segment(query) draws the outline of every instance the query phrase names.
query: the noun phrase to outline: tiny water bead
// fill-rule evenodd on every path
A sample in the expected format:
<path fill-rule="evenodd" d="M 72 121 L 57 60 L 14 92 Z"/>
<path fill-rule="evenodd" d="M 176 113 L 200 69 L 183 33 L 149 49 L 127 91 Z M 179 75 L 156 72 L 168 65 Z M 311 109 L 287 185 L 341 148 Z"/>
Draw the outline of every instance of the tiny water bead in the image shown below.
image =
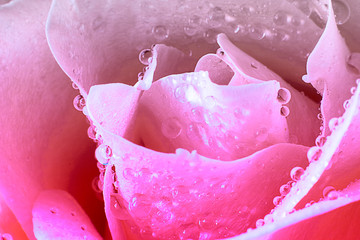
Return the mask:
<path fill-rule="evenodd" d="M 221 8 L 219 7 L 215 7 L 211 9 L 210 10 L 208 13 L 207 22 L 210 27 L 216 28 L 220 27 L 225 19 L 225 14 Z"/>
<path fill-rule="evenodd" d="M 164 136 L 171 139 L 177 138 L 181 133 L 182 131 L 182 126 L 180 122 L 177 118 L 169 118 L 164 121 L 161 126 L 161 131 Z"/>
<path fill-rule="evenodd" d="M 350 101 L 349 100 L 346 100 L 345 102 L 344 100 L 343 107 L 345 110 L 350 106 Z"/>
<path fill-rule="evenodd" d="M 339 119 L 337 118 L 334 118 L 330 119 L 329 123 L 329 127 L 330 131 L 334 131 L 337 127 L 339 124 Z"/>
<path fill-rule="evenodd" d="M 138 193 L 135 193 L 132 197 L 129 203 L 128 208 L 133 216 L 140 219 L 146 219 L 149 215 L 150 212 L 152 208 L 152 205 L 150 200 L 146 195 Z"/>
<path fill-rule="evenodd" d="M 133 180 L 137 178 L 138 176 L 137 172 L 134 169 L 130 168 L 125 168 L 123 171 L 123 177 L 127 180 Z"/>
<path fill-rule="evenodd" d="M 351 14 L 349 5 L 348 4 L 346 1 L 338 0 L 333 0 L 332 3 L 333 8 L 335 16 L 336 22 L 337 24 L 341 25 L 345 23 L 349 20 Z"/>
<path fill-rule="evenodd" d="M 88 137 L 93 140 L 95 141 L 97 139 L 96 136 L 96 127 L 94 125 L 90 125 L 88 128 L 87 133 Z"/>
<path fill-rule="evenodd" d="M 284 196 L 276 196 L 273 200 L 273 204 L 276 206 L 280 205 L 282 201 L 283 197 Z"/>
<path fill-rule="evenodd" d="M 283 196 L 287 195 L 290 191 L 291 187 L 289 184 L 285 184 L 281 186 L 279 190 L 280 194 Z"/>
<path fill-rule="evenodd" d="M 153 26 L 152 33 L 154 36 L 156 40 L 161 41 L 162 41 L 168 38 L 169 34 L 169 31 L 167 27 L 163 25 L 159 25 L 154 27 Z"/>
<path fill-rule="evenodd" d="M 98 146 L 95 152 L 95 155 L 98 161 L 99 162 L 104 165 L 107 165 L 109 161 L 112 156 L 112 149 L 108 146 L 104 144 L 102 144 Z"/>
<path fill-rule="evenodd" d="M 187 36 L 191 37 L 195 35 L 196 34 L 198 30 L 197 31 L 197 27 L 190 25 L 186 25 L 188 26 L 184 26 L 184 32 Z"/>
<path fill-rule="evenodd" d="M 329 200 L 336 200 L 338 198 L 339 194 L 334 187 L 330 186 L 328 186 L 324 188 L 323 193 L 324 198 L 325 198 Z"/>
<path fill-rule="evenodd" d="M 290 112 L 290 109 L 286 106 L 282 106 L 280 109 L 280 114 L 285 117 L 289 116 Z"/>
<path fill-rule="evenodd" d="M 268 130 L 265 128 L 260 128 L 257 132 L 256 130 L 255 137 L 256 141 L 259 142 L 264 142 L 268 137 Z"/>
<path fill-rule="evenodd" d="M 219 32 L 214 29 L 210 28 L 211 29 L 207 29 L 204 33 L 203 36 L 205 39 L 209 44 L 213 44 L 216 43 L 216 38 Z"/>
<path fill-rule="evenodd" d="M 282 11 L 277 11 L 279 12 L 276 12 L 273 18 L 273 22 L 277 25 L 280 26 L 284 25 L 288 23 L 288 14 L 286 12 Z"/>
<path fill-rule="evenodd" d="M 304 169 L 301 167 L 295 167 L 291 170 L 290 175 L 290 176 L 292 180 L 296 181 L 300 180 L 301 177 L 304 173 Z"/>
<path fill-rule="evenodd" d="M 260 227 L 265 225 L 265 223 L 264 219 L 258 219 L 256 222 L 256 227 Z"/>
<path fill-rule="evenodd" d="M 139 61 L 144 65 L 149 65 L 151 62 L 153 56 L 152 51 L 151 49 L 146 49 L 142 50 L 139 54 Z"/>
<path fill-rule="evenodd" d="M 309 161 L 309 163 L 311 163 L 319 160 L 320 156 L 321 156 L 322 152 L 321 148 L 320 148 L 316 146 L 314 146 L 309 149 L 307 153 L 307 157 Z"/>
<path fill-rule="evenodd" d="M 307 76 L 309 75 L 304 75 L 303 74 L 302 79 L 305 83 L 310 83 L 311 82 L 309 77 Z"/>
<path fill-rule="evenodd" d="M 266 34 L 266 28 L 265 30 L 262 26 L 258 25 L 249 25 L 249 34 L 250 38 L 252 38 L 254 40 L 263 40 L 261 39 L 265 38 Z"/>
<path fill-rule="evenodd" d="M 356 87 L 352 87 L 350 90 L 350 92 L 352 95 L 355 94 L 356 90 Z"/>
<path fill-rule="evenodd" d="M 326 137 L 322 135 L 320 135 L 316 138 L 315 142 L 316 146 L 321 147 L 325 144 L 326 140 Z"/>
<path fill-rule="evenodd" d="M 78 90 L 79 89 L 78 85 L 74 82 L 72 82 L 72 85 L 73 89 Z"/>
<path fill-rule="evenodd" d="M 279 102 L 279 103 L 283 104 L 287 104 L 290 100 L 291 98 L 291 94 L 289 90 L 285 88 L 281 88 L 278 90 L 277 99 Z"/>
<path fill-rule="evenodd" d="M 185 103 L 190 102 L 199 103 L 201 102 L 201 98 L 199 94 L 193 85 L 185 83 L 184 83 L 182 84 L 181 84 L 177 87 L 176 88 L 174 92 L 175 98 L 180 102 Z"/>
<path fill-rule="evenodd" d="M 124 201 L 125 202 L 122 197 L 118 194 L 110 194 L 110 211 L 113 216 L 118 219 L 122 220 L 126 220 L 129 218 L 128 214 L 127 209 L 124 205 Z"/>
<path fill-rule="evenodd" d="M 73 104 L 76 110 L 81 111 L 83 110 L 86 105 L 86 103 L 85 99 L 82 95 L 78 95 L 74 98 L 73 103 Z"/>

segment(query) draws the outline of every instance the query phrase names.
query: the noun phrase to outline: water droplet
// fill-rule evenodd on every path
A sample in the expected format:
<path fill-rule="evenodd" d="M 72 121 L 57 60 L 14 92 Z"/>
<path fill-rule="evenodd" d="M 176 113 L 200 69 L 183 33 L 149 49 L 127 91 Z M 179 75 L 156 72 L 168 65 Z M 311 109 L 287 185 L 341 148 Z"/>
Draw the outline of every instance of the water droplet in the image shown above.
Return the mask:
<path fill-rule="evenodd" d="M 323 193 L 324 198 L 331 200 L 336 200 L 338 198 L 339 194 L 334 187 L 330 186 L 328 186 L 324 188 Z"/>
<path fill-rule="evenodd" d="M 189 125 L 187 131 L 187 135 L 190 140 L 195 141 L 201 140 L 203 143 L 207 145 L 208 143 L 208 134 L 207 130 L 202 123 L 193 123 Z"/>
<path fill-rule="evenodd" d="M 88 137 L 91 139 L 95 141 L 96 139 L 96 129 L 94 125 L 90 125 L 87 131 Z"/>
<path fill-rule="evenodd" d="M 3 233 L 5 234 L 0 235 L 1 238 L 0 239 L 3 240 L 13 240 L 13 239 L 12 235 L 8 233 Z M 0 6 L 2 4 L 0 1 Z"/>
<path fill-rule="evenodd" d="M 147 168 L 141 168 L 138 173 L 138 177 L 141 181 L 142 182 L 151 182 L 153 177 L 153 175 L 151 171 Z"/>
<path fill-rule="evenodd" d="M 211 28 L 217 28 L 221 26 L 225 18 L 225 15 L 223 11 L 220 7 L 215 7 L 211 9 L 208 14 L 207 22 Z"/>
<path fill-rule="evenodd" d="M 121 195 L 117 194 L 110 194 L 110 211 L 113 216 L 118 219 L 122 220 L 126 220 L 129 218 L 127 210 L 125 206 L 124 205 L 125 202 Z"/>
<path fill-rule="evenodd" d="M 240 24 L 235 24 L 233 27 L 233 32 L 236 34 L 242 35 L 246 34 L 246 30 L 245 26 L 244 26 Z"/>
<path fill-rule="evenodd" d="M 213 96 L 207 96 L 204 101 L 204 106 L 209 109 L 210 109 L 216 106 L 217 102 L 216 98 Z"/>
<path fill-rule="evenodd" d="M 189 191 L 188 187 L 187 187 L 183 185 L 177 185 L 171 189 L 171 192 L 172 196 L 176 202 L 184 202 L 188 200 L 189 198 Z"/>
<path fill-rule="evenodd" d="M 351 101 L 347 100 L 345 102 L 344 100 L 343 106 L 345 110 L 350 106 L 350 102 Z"/>
<path fill-rule="evenodd" d="M 302 79 L 305 83 L 310 83 L 311 82 L 308 76 L 309 75 L 304 75 L 303 74 Z"/>
<path fill-rule="evenodd" d="M 161 130 L 164 136 L 171 139 L 177 138 L 181 133 L 182 131 L 182 126 L 180 122 L 177 118 L 169 118 L 164 121 L 161 126 Z"/>
<path fill-rule="evenodd" d="M 210 126 L 219 126 L 221 122 L 220 117 L 220 115 L 219 114 L 215 112 L 216 113 L 212 113 L 209 111 L 205 111 L 204 116 L 205 122 Z"/>
<path fill-rule="evenodd" d="M 322 135 L 321 135 L 317 137 L 315 141 L 315 143 L 317 147 L 321 147 L 325 144 L 326 140 L 326 139 L 327 138 Z"/>
<path fill-rule="evenodd" d="M 188 25 L 184 27 L 184 31 L 186 35 L 192 37 L 190 36 L 194 36 L 197 32 L 197 28 L 194 26 Z"/>
<path fill-rule="evenodd" d="M 81 111 L 83 110 L 86 104 L 85 98 L 81 95 L 78 95 L 74 98 L 73 103 L 73 104 L 76 110 Z"/>
<path fill-rule="evenodd" d="M 100 193 L 102 192 L 101 188 L 99 188 L 99 177 L 95 177 L 92 181 L 91 185 L 93 190 L 95 191 L 93 192 Z"/>
<path fill-rule="evenodd" d="M 234 111 L 234 115 L 235 117 L 240 119 L 250 115 L 250 111 L 247 109 L 243 108 L 239 109 L 241 108 L 236 108 Z"/>
<path fill-rule="evenodd" d="M 356 87 L 352 87 L 350 90 L 350 92 L 352 95 L 355 94 L 356 90 Z"/>
<path fill-rule="evenodd" d="M 129 203 L 129 205 L 128 207 L 131 212 L 131 214 L 135 216 L 136 218 L 145 219 L 149 217 L 149 214 L 152 208 L 152 205 L 150 201 L 147 196 L 143 194 L 135 193 L 132 197 Z"/>
<path fill-rule="evenodd" d="M 283 197 L 281 196 L 276 196 L 273 200 L 273 204 L 276 206 L 280 205 L 282 201 Z"/>
<path fill-rule="evenodd" d="M 259 142 L 264 142 L 268 137 L 268 132 L 266 128 L 260 128 L 255 134 L 256 141 Z"/>
<path fill-rule="evenodd" d="M 191 113 L 192 120 L 195 122 L 199 122 L 198 123 L 204 122 L 204 109 L 201 107 L 195 107 L 197 108 L 193 108 L 191 111 L 192 115 Z"/>
<path fill-rule="evenodd" d="M 319 120 L 323 120 L 323 116 L 322 113 L 318 113 L 317 117 Z"/>
<path fill-rule="evenodd" d="M 249 16 L 255 12 L 254 6 L 253 8 L 252 6 L 247 4 L 244 4 L 240 6 L 239 10 L 240 10 L 239 12 L 244 15 Z"/>
<path fill-rule="evenodd" d="M 288 107 L 286 106 L 282 106 L 280 110 L 280 114 L 285 117 L 287 117 L 290 113 L 290 111 Z"/>
<path fill-rule="evenodd" d="M 142 50 L 139 54 L 139 61 L 144 65 L 149 65 L 151 62 L 153 56 L 152 51 L 151 49 L 146 49 Z"/>
<path fill-rule="evenodd" d="M 339 124 L 338 118 L 333 118 L 331 119 L 330 119 L 329 123 L 329 127 L 330 131 L 334 131 L 337 127 Z"/>
<path fill-rule="evenodd" d="M 265 222 L 263 219 L 258 219 L 256 222 L 256 226 L 257 228 L 263 226 L 264 226 Z"/>
<path fill-rule="evenodd" d="M 301 177 L 304 173 L 304 169 L 301 167 L 295 167 L 291 170 L 290 175 L 290 176 L 292 180 L 296 181 L 300 180 Z"/>
<path fill-rule="evenodd" d="M 99 16 L 93 20 L 92 25 L 92 29 L 95 31 L 104 31 L 105 29 L 106 24 L 104 20 L 101 16 Z"/>
<path fill-rule="evenodd" d="M 136 179 L 138 175 L 137 176 L 137 172 L 134 169 L 130 168 L 125 168 L 123 172 L 123 174 L 124 178 L 128 180 L 132 180 Z"/>
<path fill-rule="evenodd" d="M 216 40 L 218 33 L 216 30 L 212 29 L 207 29 L 204 33 L 204 35 L 203 35 L 206 41 L 210 44 L 216 43 Z"/>
<path fill-rule="evenodd" d="M 176 99 L 179 101 L 183 103 L 192 102 L 197 103 L 201 103 L 201 99 L 198 92 L 196 90 L 193 85 L 192 85 L 184 83 L 182 84 L 180 84 L 175 90 L 174 94 Z"/>
<path fill-rule="evenodd" d="M 320 157 L 322 153 L 322 152 L 321 148 L 320 148 L 316 146 L 314 147 L 312 147 L 308 150 L 307 155 L 308 159 L 310 163 L 318 160 Z"/>
<path fill-rule="evenodd" d="M 292 188 L 287 184 L 285 184 L 281 186 L 279 191 L 282 196 L 284 196 L 288 194 L 290 192 L 290 188 Z"/>
<path fill-rule="evenodd" d="M 249 34 L 250 38 L 251 38 L 255 40 L 261 40 L 265 37 L 266 33 L 264 28 L 260 26 L 254 25 L 255 26 L 250 26 L 249 29 Z"/>
<path fill-rule="evenodd" d="M 287 31 L 286 31 L 282 29 L 274 29 L 276 28 L 272 29 L 273 34 L 272 37 L 273 35 L 273 40 L 276 41 L 277 41 L 281 42 L 286 41 L 290 39 L 290 36 Z"/>
<path fill-rule="evenodd" d="M 102 144 L 98 146 L 95 152 L 95 155 L 98 161 L 99 162 L 104 165 L 107 165 L 109 161 L 112 156 L 112 149 L 108 146 L 104 144 Z"/>
<path fill-rule="evenodd" d="M 288 14 L 286 12 L 282 11 L 279 11 L 275 13 L 273 20 L 276 25 L 280 26 L 284 25 L 288 23 Z"/>
<path fill-rule="evenodd" d="M 278 90 L 277 99 L 281 104 L 286 104 L 290 101 L 291 97 L 291 94 L 289 90 L 285 88 L 281 88 Z"/>
<path fill-rule="evenodd" d="M 162 41 L 168 38 L 169 34 L 169 30 L 164 26 L 163 25 L 159 25 L 154 27 L 153 26 L 152 32 L 156 40 L 161 41 Z"/>
<path fill-rule="evenodd" d="M 79 89 L 78 85 L 74 82 L 72 82 L 72 85 L 73 89 L 78 90 Z"/>
<path fill-rule="evenodd" d="M 268 224 L 273 222 L 274 220 L 272 216 L 272 215 L 269 214 L 265 216 L 264 219 L 265 224 Z"/>
<path fill-rule="evenodd" d="M 345 23 L 349 20 L 350 16 L 350 8 L 348 4 L 344 1 L 337 0 L 333 0 L 332 3 L 333 8 L 335 16 L 336 22 L 337 24 L 341 25 Z"/>
<path fill-rule="evenodd" d="M 201 23 L 202 19 L 201 17 L 197 15 L 194 15 L 190 17 L 189 20 L 189 24 L 193 26 L 199 26 Z"/>

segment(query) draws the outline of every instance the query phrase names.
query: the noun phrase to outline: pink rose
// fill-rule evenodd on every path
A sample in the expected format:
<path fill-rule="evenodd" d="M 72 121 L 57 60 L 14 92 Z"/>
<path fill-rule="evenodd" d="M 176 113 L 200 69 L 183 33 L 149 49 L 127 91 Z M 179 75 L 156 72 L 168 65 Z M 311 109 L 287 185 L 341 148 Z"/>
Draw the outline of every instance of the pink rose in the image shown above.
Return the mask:
<path fill-rule="evenodd" d="M 5 239 L 34 239 L 48 239 L 109 238 L 109 232 L 104 233 L 105 221 L 101 215 L 103 202 L 97 199 L 103 191 L 107 221 L 113 239 L 209 239 L 234 237 L 241 239 L 253 239 L 265 236 L 272 239 L 327 239 L 331 237 L 353 239 L 357 237 L 358 206 L 357 127 L 359 92 L 355 81 L 359 74 L 358 53 L 351 53 L 339 33 L 331 11 L 325 30 L 308 59 L 306 80 L 322 95 L 320 120 L 316 119 L 319 105 L 295 89 L 305 91 L 313 99 L 317 99 L 308 85 L 297 80 L 303 73 L 301 67 L 321 31 L 322 20 L 315 18 L 326 14 L 326 6 L 283 2 L 279 7 L 287 11 L 294 7 L 293 15 L 264 6 L 259 7 L 268 11 L 260 14 L 273 16 L 273 28 L 265 27 L 260 23 L 244 27 L 235 20 L 247 16 L 250 23 L 255 23 L 254 6 L 237 4 L 222 9 L 211 4 L 197 9 L 208 14 L 206 19 L 191 16 L 185 25 L 174 15 L 168 26 L 161 25 L 168 16 L 156 14 L 157 9 L 165 14 L 164 3 L 90 3 L 74 1 L 54 1 L 50 10 L 50 2 L 34 1 L 26 5 L 20 1 L 6 2 L 0 8 L 3 25 L 1 29 L 1 79 L 5 79 L 2 89 L 3 102 L 2 141 L 0 152 L 1 171 L 0 232 Z M 95 161 L 88 162 L 95 150 L 84 135 L 87 125 L 69 104 L 74 93 L 54 59 L 66 74 L 76 83 L 84 97 L 76 97 L 74 103 L 92 121 L 87 133 L 99 143 L 96 153 L 100 175 L 96 178 Z M 192 55 L 161 44 L 140 55 L 141 61 L 149 66 L 136 84 L 133 79 L 140 66 L 134 55 L 154 42 L 163 42 L 185 50 L 192 49 Z M 216 34 L 223 31 L 233 39 L 244 33 L 238 44 L 276 71 L 278 75 L 238 48 L 224 34 L 216 37 L 221 49 L 217 54 L 207 54 L 196 63 L 201 55 L 214 51 Z M 353 8 L 337 0 L 334 5 L 338 23 L 350 23 L 344 26 L 345 33 L 352 21 L 347 21 L 346 12 Z M 197 7 L 197 3 L 182 3 L 177 6 L 177 12 L 185 14 Z M 304 40 L 292 39 L 302 31 L 315 32 Z M 305 18 L 306 5 L 318 11 Z M 143 20 L 160 22 L 150 27 L 142 25 Z M 283 31 L 289 23 L 295 31 L 291 34 Z M 44 31 L 47 17 L 46 34 L 52 55 L 47 47 Z M 139 16 L 134 13 L 140 8 L 148 9 Z M 181 31 L 170 32 L 173 26 L 182 26 Z M 207 40 L 196 48 L 190 44 Z M 24 84 L 10 84 L 21 79 L 25 79 Z M 98 85 L 107 82 L 123 82 L 118 84 Z M 281 53 L 293 58 L 288 61 Z M 282 79 L 287 79 L 296 89 Z M 320 122 L 323 126 L 319 137 Z"/>

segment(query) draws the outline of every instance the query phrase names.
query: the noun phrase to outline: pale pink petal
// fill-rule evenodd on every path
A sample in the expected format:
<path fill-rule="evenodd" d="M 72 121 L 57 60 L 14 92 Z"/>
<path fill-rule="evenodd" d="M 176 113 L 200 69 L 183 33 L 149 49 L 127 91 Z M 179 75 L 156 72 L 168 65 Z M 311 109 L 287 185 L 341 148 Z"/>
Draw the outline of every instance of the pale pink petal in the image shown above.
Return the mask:
<path fill-rule="evenodd" d="M 359 77 L 359 70 L 349 65 L 347 61 L 351 55 L 351 53 L 346 44 L 337 27 L 334 14 L 330 3 L 329 15 L 327 24 L 322 36 L 314 49 L 310 55 L 307 64 L 307 79 L 318 91 L 323 97 L 321 107 L 324 125 L 324 135 L 326 136 L 330 133 L 329 130 L 328 124 L 331 118 L 341 116 L 344 111 L 343 104 L 351 95 L 350 88 L 354 86 L 356 78 Z"/>
<path fill-rule="evenodd" d="M 51 54 L 45 38 L 44 27 L 51 1 L 34 0 L 30 2 L 19 0 L 0 7 L 0 22 L 5 24 L 0 24 L 0 77 L 1 81 L 0 90 L 1 101 L 0 106 L 2 112 L 0 116 L 0 191 L 3 198 L 16 217 L 30 239 L 34 239 L 31 217 L 32 206 L 39 192 L 44 188 L 57 188 L 68 189 L 84 206 L 86 210 L 97 216 L 100 211 L 91 207 L 100 203 L 95 198 L 83 200 L 82 195 L 93 194 L 90 183 L 96 172 L 96 167 L 91 162 L 95 163 L 92 152 L 93 146 L 86 135 L 87 125 L 82 116 L 72 107 L 72 100 L 77 92 L 72 88 L 69 80 L 59 67 Z M 75 170 L 81 172 L 81 178 L 74 174 Z M 103 226 L 100 219 L 97 226 Z M 82 168 L 85 163 L 88 167 Z"/>
<path fill-rule="evenodd" d="M 90 218 L 86 214 L 76 200 L 67 192 L 60 190 L 50 190 L 41 192 L 35 203 L 32 211 L 35 237 L 39 240 L 58 239 L 89 239 L 93 240 L 98 239 L 102 239 L 91 222 Z"/>
<path fill-rule="evenodd" d="M 294 208 L 301 208 L 311 201 L 318 201 L 325 193 L 326 187 L 333 187 L 338 190 L 344 189 L 352 182 L 360 178 L 359 157 L 360 153 L 359 149 L 360 139 L 358 135 L 360 127 L 360 116 L 359 112 L 360 100 L 360 87 L 358 87 L 355 93 L 349 101 L 349 105 L 344 115 L 333 122 L 331 135 L 327 137 L 327 139 L 322 148 L 314 147 L 310 149 L 308 155 L 311 163 L 305 172 L 303 176 L 291 190 L 284 200 L 282 205 L 275 209 L 275 213 L 289 212 Z"/>
<path fill-rule="evenodd" d="M 339 239 L 350 240 L 357 239 L 360 234 L 359 224 L 360 222 L 360 207 L 359 180 L 348 188 L 340 192 L 332 192 L 332 199 L 327 199 L 309 206 L 303 209 L 290 214 L 275 222 L 256 229 L 245 234 L 230 239 L 233 240 L 261 240 L 285 240 L 292 239 L 301 240 L 314 239 L 318 240 Z"/>
<path fill-rule="evenodd" d="M 104 187 L 106 212 L 109 220 L 109 225 L 113 236 L 124 238 L 137 233 L 148 237 L 154 232 L 155 239 L 168 239 L 172 236 L 188 236 L 208 233 L 215 237 L 222 237 L 231 236 L 244 232 L 249 226 L 255 226 L 256 219 L 265 215 L 273 206 L 272 201 L 274 196 L 278 194 L 281 182 L 291 180 L 289 173 L 293 164 L 305 167 L 307 163 L 306 157 L 307 147 L 288 144 L 278 144 L 258 152 L 246 158 L 230 162 L 223 162 L 203 157 L 195 152 L 191 153 L 183 149 L 177 149 L 175 154 L 161 153 L 133 144 L 108 129 L 113 129 L 118 125 L 106 126 L 101 124 L 101 119 L 91 119 L 104 143 L 112 149 L 112 157 L 107 166 Z M 107 114 L 92 114 L 90 105 L 92 101 L 88 101 L 89 116 L 102 116 Z M 118 119 L 126 119 L 123 113 Z M 101 108 L 100 111 L 107 111 L 107 108 Z M 92 98 L 92 89 L 88 98 Z M 162 79 L 154 84 L 161 83 Z M 218 225 L 213 221 L 219 221 Z M 231 232 L 225 228 L 231 228 Z"/>
<path fill-rule="evenodd" d="M 288 89 L 291 94 L 291 99 L 288 105 L 290 112 L 289 116 L 287 118 L 289 129 L 289 133 L 294 142 L 308 146 L 314 145 L 315 139 L 319 132 L 320 122 L 316 117 L 318 113 L 318 104 L 302 94 L 286 82 L 278 75 L 269 69 L 264 65 L 235 46 L 223 33 L 218 36 L 218 43 L 224 52 L 223 58 L 233 70 L 233 71 L 244 79 L 249 82 L 259 82 L 259 80 L 267 81 L 272 80 L 276 80 L 280 82 L 281 87 Z M 244 81 L 239 81 L 239 77 L 233 80 L 238 84 L 243 84 Z M 229 85 L 233 85 L 231 81 Z M 302 130 L 306 128 L 306 131 Z"/>
<path fill-rule="evenodd" d="M 260 84 L 252 84 L 235 87 L 220 86 L 211 82 L 207 72 L 198 72 L 170 76 L 155 82 L 150 89 L 143 94 L 140 100 L 137 123 L 142 141 L 146 147 L 163 152 L 174 152 L 178 148 L 183 148 L 190 151 L 197 150 L 200 155 L 223 160 L 232 160 L 249 155 L 261 149 L 274 144 L 288 141 L 287 125 L 285 116 L 281 115 L 282 104 L 277 100 L 279 85 L 275 80 Z"/>

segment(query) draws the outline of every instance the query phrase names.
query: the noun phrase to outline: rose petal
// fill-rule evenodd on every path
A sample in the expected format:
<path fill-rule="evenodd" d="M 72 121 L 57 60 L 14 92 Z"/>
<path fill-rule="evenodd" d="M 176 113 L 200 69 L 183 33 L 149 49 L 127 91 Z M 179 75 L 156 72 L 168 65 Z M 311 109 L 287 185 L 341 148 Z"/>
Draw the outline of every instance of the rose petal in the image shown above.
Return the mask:
<path fill-rule="evenodd" d="M 35 203 L 32 211 L 35 237 L 40 240 L 55 239 L 102 239 L 91 222 L 91 221 L 84 211 L 74 198 L 67 192 L 60 190 L 49 190 L 41 192 Z"/>
<path fill-rule="evenodd" d="M 89 164 L 93 158 L 93 146 L 86 135 L 87 125 L 83 118 L 73 107 L 71 103 L 76 93 L 72 88 L 69 80 L 59 67 L 51 54 L 46 41 L 44 30 L 44 26 L 51 1 L 14 1 L 0 7 L 0 21 L 7 24 L 1 24 L 0 29 L 1 42 L 0 57 L 0 76 L 1 82 L 0 89 L 1 101 L 0 130 L 1 134 L 0 143 L 0 190 L 4 200 L 13 212 L 29 238 L 34 240 L 31 216 L 31 210 L 38 193 L 44 188 L 56 188 L 69 189 L 92 215 L 99 216 L 98 226 L 103 226 L 102 219 L 99 215 L 99 210 L 92 207 L 100 205 L 96 199 L 82 199 L 81 195 L 94 194 L 89 183 L 96 173 L 96 166 Z M 81 172 L 81 177 L 72 175 L 75 170 Z M 83 169 L 83 164 L 89 166 Z"/>
<path fill-rule="evenodd" d="M 323 97 L 321 107 L 324 125 L 324 135 L 327 136 L 330 132 L 328 125 L 330 119 L 334 117 L 338 117 L 342 115 L 344 111 L 343 104 L 351 95 L 350 88 L 355 85 L 356 78 L 359 77 L 359 72 L 352 69 L 349 65 L 347 61 L 350 56 L 350 51 L 346 45 L 345 41 L 338 31 L 331 3 L 329 5 L 329 15 L 326 27 L 321 37 L 316 46 L 310 55 L 307 64 L 307 78 Z"/>
<path fill-rule="evenodd" d="M 1 235 L 3 234 L 7 234 L 11 235 L 13 239 L 26 239 L 26 235 L 21 226 L 12 212 L 2 198 L 1 194 L 0 197 L 0 239 L 2 237 L 6 239 L 3 240 L 7 240 L 4 235 L 3 236 Z"/>
<path fill-rule="evenodd" d="M 250 226 L 254 226 L 256 218 L 264 214 L 271 209 L 272 199 L 281 187 L 276 183 L 290 180 L 289 172 L 294 163 L 306 167 L 306 147 L 288 144 L 274 145 L 246 158 L 231 162 L 221 162 L 203 157 L 194 152 L 190 153 L 183 149 L 178 149 L 176 154 L 169 154 L 156 152 L 134 144 L 115 134 L 100 124 L 99 119 L 91 118 L 106 145 L 110 146 L 114 155 L 107 166 L 104 188 L 106 212 L 109 219 L 109 225 L 114 236 L 124 237 L 132 232 L 124 233 L 122 229 L 124 224 L 130 229 L 145 236 L 154 232 L 156 237 L 168 239 L 178 231 L 187 229 L 184 234 L 192 229 L 197 233 L 199 229 L 199 220 L 204 220 L 202 228 L 207 228 L 205 224 L 215 221 L 216 216 L 221 216 L 216 211 L 224 210 L 223 220 L 212 234 L 224 237 L 245 231 Z M 235 232 L 229 232 L 224 229 L 227 225 L 233 227 Z M 91 113 L 93 107 L 89 106 L 89 116 L 96 116 Z M 215 215 L 207 215 L 210 210 Z M 153 221 L 152 229 L 148 224 Z M 264 190 L 263 185 L 269 186 Z M 292 161 L 288 161 L 291 157 Z M 238 213 L 238 217 L 234 217 Z"/>
<path fill-rule="evenodd" d="M 288 141 L 288 136 L 286 120 L 280 113 L 282 105 L 277 99 L 279 84 L 274 81 L 261 84 L 254 84 L 235 87 L 220 86 L 212 83 L 206 72 L 199 72 L 171 76 L 164 78 L 157 82 L 147 91 L 143 94 L 140 100 L 138 122 L 139 130 L 143 142 L 146 147 L 163 152 L 174 152 L 178 148 L 183 148 L 190 151 L 196 150 L 203 156 L 225 160 L 232 160 L 249 155 L 272 144 Z M 256 105 L 252 104 L 256 101 Z"/>
<path fill-rule="evenodd" d="M 359 180 L 344 191 L 336 193 L 338 197 L 335 201 L 334 199 L 320 202 L 286 216 L 280 220 L 242 235 L 230 239 L 233 240 L 267 239 L 270 240 L 295 239 L 299 240 L 304 239 L 315 239 L 319 240 L 332 239 L 357 239 L 360 233 L 357 222 L 358 224 L 360 221 L 360 209 Z"/>
<path fill-rule="evenodd" d="M 360 116 L 359 112 L 360 100 L 360 88 L 359 86 L 349 102 L 349 106 L 343 116 L 339 118 L 335 124 L 331 135 L 327 137 L 327 140 L 322 148 L 313 147 L 308 155 L 311 162 L 312 162 L 306 170 L 304 176 L 291 190 L 284 200 L 283 203 L 275 212 L 289 212 L 295 207 L 300 208 L 312 200 L 317 201 L 323 196 L 325 187 L 331 186 L 338 190 L 343 189 L 360 177 L 359 158 L 360 153 L 358 148 L 360 141 L 358 134 L 360 127 Z"/>
<path fill-rule="evenodd" d="M 235 46 L 223 33 L 218 36 L 218 43 L 224 52 L 224 61 L 226 61 L 233 70 L 233 71 L 244 79 L 249 82 L 259 82 L 258 80 L 268 81 L 269 80 L 275 80 L 279 81 L 281 86 L 289 90 L 291 94 L 291 99 L 288 105 L 290 110 L 290 114 L 287 118 L 289 129 L 289 133 L 292 139 L 296 138 L 295 143 L 302 144 L 308 146 L 313 145 L 315 139 L 318 135 L 320 124 L 319 120 L 316 117 L 318 113 L 318 104 L 314 102 L 287 83 L 279 76 L 269 69 L 264 65 Z M 235 80 L 238 84 L 240 80 Z M 306 127 L 307 131 L 303 131 Z"/>

